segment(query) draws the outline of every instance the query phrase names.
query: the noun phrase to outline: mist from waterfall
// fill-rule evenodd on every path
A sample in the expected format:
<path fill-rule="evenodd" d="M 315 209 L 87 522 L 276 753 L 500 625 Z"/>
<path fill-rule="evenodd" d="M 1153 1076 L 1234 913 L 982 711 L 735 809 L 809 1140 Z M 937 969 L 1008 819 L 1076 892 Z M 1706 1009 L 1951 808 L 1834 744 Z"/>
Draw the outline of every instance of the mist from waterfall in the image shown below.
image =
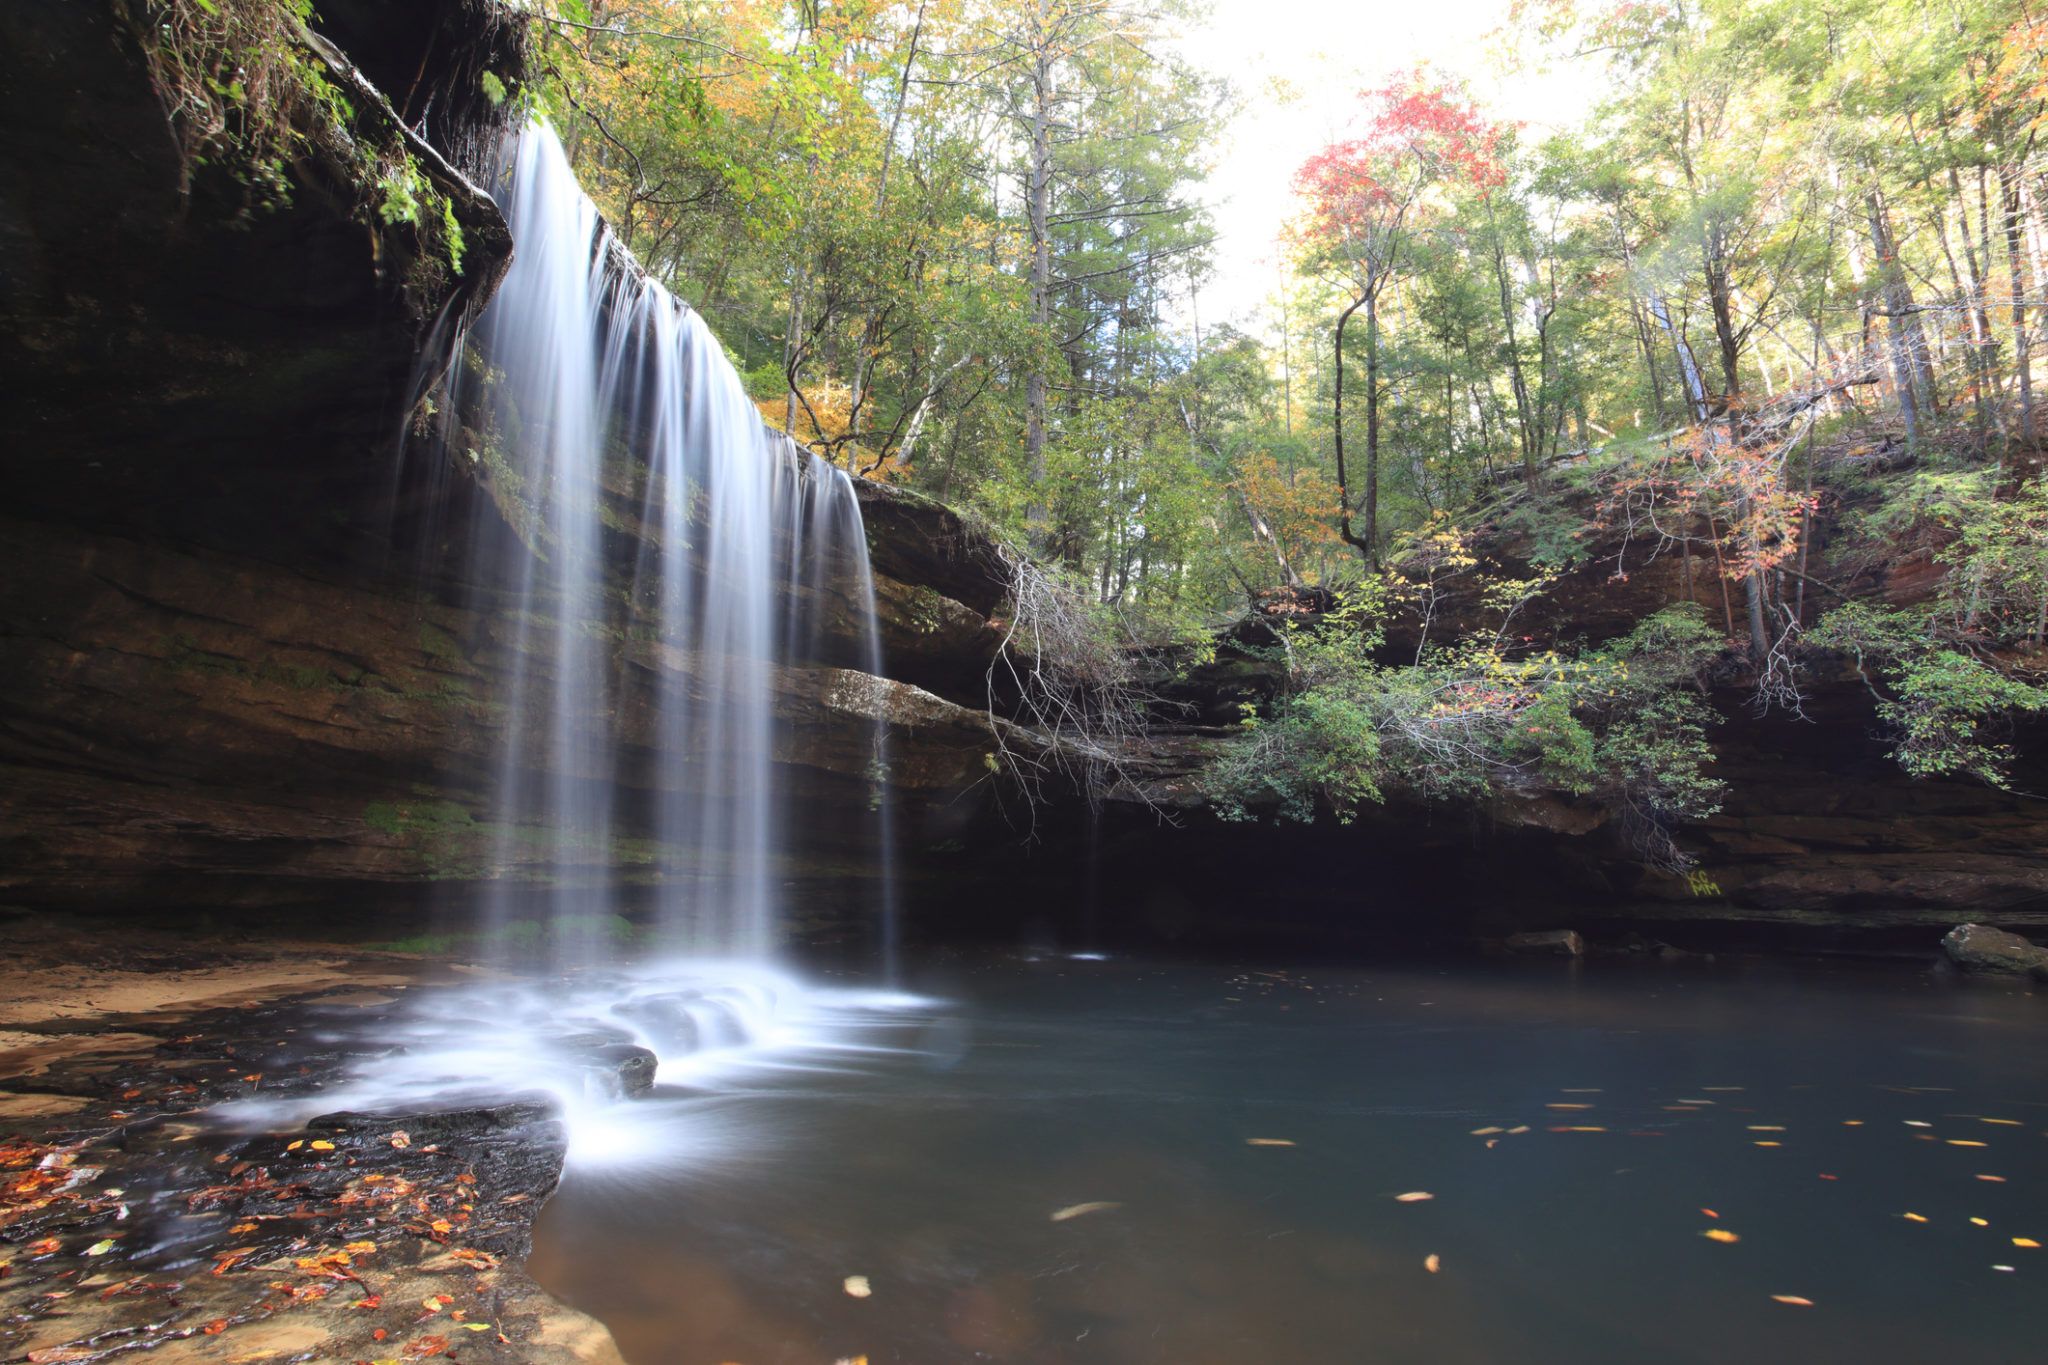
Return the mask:
<path fill-rule="evenodd" d="M 555 132 L 533 121 L 509 152 L 496 192 L 516 240 L 514 262 L 437 399 L 445 422 L 513 532 L 474 539 L 471 581 L 505 585 L 494 614 L 511 677 L 491 799 L 488 922 L 503 942 L 550 950 L 560 966 L 599 961 L 628 933 L 640 951 L 760 958 L 777 942 L 787 823 L 776 773 L 779 666 L 817 661 L 828 629 L 868 672 L 881 671 L 872 584 L 858 502 L 849 476 L 767 427 L 718 341 L 699 315 L 640 270 L 581 190 Z M 894 943 L 883 738 L 878 724 L 866 779 L 876 856 L 881 941 Z"/>

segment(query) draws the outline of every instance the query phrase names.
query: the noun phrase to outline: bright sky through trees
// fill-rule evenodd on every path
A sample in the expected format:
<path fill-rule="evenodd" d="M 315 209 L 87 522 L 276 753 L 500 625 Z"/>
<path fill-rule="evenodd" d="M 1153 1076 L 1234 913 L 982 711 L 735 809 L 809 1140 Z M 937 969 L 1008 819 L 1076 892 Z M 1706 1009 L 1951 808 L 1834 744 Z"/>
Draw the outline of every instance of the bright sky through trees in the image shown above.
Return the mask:
<path fill-rule="evenodd" d="M 1232 319 L 1258 330 L 1269 297 L 1288 280 L 1274 237 L 1294 208 L 1289 179 L 1302 162 L 1343 130 L 1340 121 L 1355 109 L 1354 95 L 1422 62 L 1465 81 L 1494 117 L 1526 123 L 1538 134 L 1582 119 L 1602 86 L 1585 70 L 1505 71 L 1496 33 L 1506 19 L 1504 0 L 1430 0 L 1333 4 L 1326 0 L 1216 0 L 1208 22 L 1190 28 L 1181 43 L 1190 60 L 1233 81 L 1243 106 L 1218 148 L 1215 167 L 1203 192 L 1217 229 L 1216 272 L 1200 291 L 1199 320 L 1204 327 Z"/>

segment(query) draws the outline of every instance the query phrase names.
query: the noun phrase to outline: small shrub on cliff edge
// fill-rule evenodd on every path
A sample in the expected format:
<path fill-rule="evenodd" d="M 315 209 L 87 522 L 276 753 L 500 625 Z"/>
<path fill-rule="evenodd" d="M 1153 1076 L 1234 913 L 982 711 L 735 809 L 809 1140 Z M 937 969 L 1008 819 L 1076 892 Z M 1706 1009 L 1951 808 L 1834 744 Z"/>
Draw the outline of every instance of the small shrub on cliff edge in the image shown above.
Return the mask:
<path fill-rule="evenodd" d="M 1498 642 L 1468 642 L 1427 656 L 1411 667 L 1386 666 L 1372 657 L 1382 640 L 1369 603 L 1353 602 L 1315 629 L 1289 632 L 1290 691 L 1269 716 L 1247 718 L 1243 732 L 1205 774 L 1205 786 L 1225 818 L 1246 819 L 1265 811 L 1306 822 L 1324 805 L 1342 822 L 1392 789 L 1432 801 L 1479 801 L 1493 796 L 1553 792 L 1596 796 L 1623 811 L 1639 851 L 1652 862 L 1679 869 L 1686 861 L 1670 841 L 1668 827 L 1678 819 L 1704 817 L 1718 809 L 1720 784 L 1706 774 L 1708 710 L 1696 682 L 1721 643 L 1692 606 L 1667 607 L 1620 640 L 1570 656 L 1551 651 L 1518 659 L 1506 656 Z"/>

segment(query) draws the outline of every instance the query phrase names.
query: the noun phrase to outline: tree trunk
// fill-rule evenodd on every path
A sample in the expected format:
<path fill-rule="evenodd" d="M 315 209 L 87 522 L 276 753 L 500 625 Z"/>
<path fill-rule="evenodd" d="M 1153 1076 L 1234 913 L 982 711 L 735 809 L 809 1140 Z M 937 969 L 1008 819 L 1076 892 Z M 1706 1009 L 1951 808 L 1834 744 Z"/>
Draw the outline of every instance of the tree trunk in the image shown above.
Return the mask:
<path fill-rule="evenodd" d="M 1887 215 L 1875 191 L 1866 194 L 1866 207 L 1890 338 L 1890 354 L 1899 403 L 1908 441 L 1916 440 L 1920 431 L 1920 414 L 1915 381 L 1915 369 L 1907 323 L 1918 321 L 1910 311 L 1913 306 L 1910 290 L 1897 263 Z"/>
<path fill-rule="evenodd" d="M 1365 512 L 1365 554 L 1370 565 L 1376 570 L 1380 567 L 1377 536 L 1379 480 L 1379 387 L 1377 379 L 1379 364 L 1379 331 L 1377 315 L 1377 290 L 1367 299 L 1367 432 Z"/>
<path fill-rule="evenodd" d="M 1050 324 L 1051 256 L 1050 221 L 1052 107 L 1055 93 L 1050 35 L 1045 30 L 1045 10 L 1041 8 L 1035 28 L 1036 47 L 1032 71 L 1032 116 L 1027 215 L 1031 254 L 1029 281 L 1029 299 L 1032 322 L 1042 330 Z M 1026 448 L 1028 472 L 1036 487 L 1026 518 L 1035 529 L 1043 529 L 1047 514 L 1042 486 L 1046 476 L 1045 456 L 1047 383 L 1042 364 L 1035 356 L 1026 377 Z"/>
<path fill-rule="evenodd" d="M 2019 435 L 2022 448 L 2032 447 L 2035 438 L 2031 376 L 2031 335 L 2025 317 L 2025 274 L 2022 257 L 2019 184 L 2011 167 L 2001 167 L 1999 171 L 2005 216 L 2005 229 L 2010 271 L 2009 294 L 2014 345 L 2014 359 L 2019 391 Z"/>
<path fill-rule="evenodd" d="M 1345 542 L 1361 552 L 1372 563 L 1375 549 L 1370 541 L 1354 534 L 1351 519 L 1352 500 L 1349 492 L 1344 437 L 1344 339 L 1346 326 L 1355 312 L 1369 302 L 1372 294 L 1368 293 L 1358 298 L 1341 313 L 1334 330 L 1335 373 L 1334 388 L 1333 438 L 1339 499 L 1340 535 Z"/>

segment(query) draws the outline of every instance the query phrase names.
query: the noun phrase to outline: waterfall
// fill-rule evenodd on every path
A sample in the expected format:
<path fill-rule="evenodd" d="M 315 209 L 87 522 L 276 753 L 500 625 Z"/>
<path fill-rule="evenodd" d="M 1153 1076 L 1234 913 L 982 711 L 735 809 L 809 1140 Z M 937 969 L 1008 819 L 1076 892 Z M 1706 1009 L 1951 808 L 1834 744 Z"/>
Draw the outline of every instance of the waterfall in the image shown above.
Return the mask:
<path fill-rule="evenodd" d="M 512 532 L 474 539 L 470 581 L 501 585 L 492 613 L 510 681 L 491 792 L 488 923 L 514 945 L 547 946 L 564 965 L 599 961 L 624 933 L 642 947 L 704 955 L 762 957 L 776 941 L 787 827 L 776 775 L 778 666 L 818 660 L 826 630 L 854 637 L 859 667 L 881 671 L 872 584 L 857 498 L 848 475 L 767 428 L 706 322 L 635 264 L 580 188 L 554 131 L 534 121 L 517 140 L 495 190 L 515 238 L 515 259 L 436 399 L 452 460 L 468 460 Z M 883 942 L 894 941 L 887 845 L 886 756 L 878 726 L 868 780 L 879 852 Z"/>

